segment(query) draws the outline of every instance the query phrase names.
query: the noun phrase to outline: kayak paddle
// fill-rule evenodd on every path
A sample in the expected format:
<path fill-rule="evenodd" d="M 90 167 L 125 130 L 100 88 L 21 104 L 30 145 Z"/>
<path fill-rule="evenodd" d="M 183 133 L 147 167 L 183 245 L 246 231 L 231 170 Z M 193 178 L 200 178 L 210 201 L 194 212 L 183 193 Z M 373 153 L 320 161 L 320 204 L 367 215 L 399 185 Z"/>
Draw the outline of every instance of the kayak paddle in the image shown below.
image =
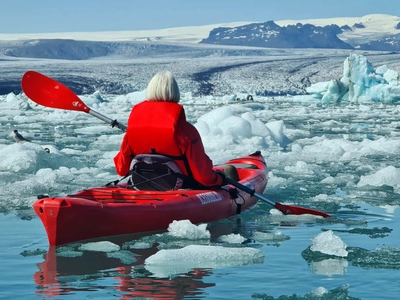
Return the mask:
<path fill-rule="evenodd" d="M 127 127 L 91 109 L 71 90 L 66 86 L 36 71 L 27 71 L 22 78 L 22 89 L 28 98 L 40 105 L 52 108 L 80 111 L 90 114 L 109 124 L 113 127 L 116 127 L 125 132 Z"/>
<path fill-rule="evenodd" d="M 227 177 L 226 179 L 228 183 L 240 189 L 249 194 L 258 198 L 259 199 L 264 201 L 273 206 L 280 211 L 285 215 L 290 215 L 288 214 L 297 215 L 308 214 L 312 215 L 321 216 L 325 218 L 332 217 L 332 216 L 323 212 L 311 209 L 295 206 L 291 206 L 282 204 L 278 202 L 275 202 L 271 200 L 256 192 L 255 190 L 243 185 L 236 181 L 232 179 Z"/>

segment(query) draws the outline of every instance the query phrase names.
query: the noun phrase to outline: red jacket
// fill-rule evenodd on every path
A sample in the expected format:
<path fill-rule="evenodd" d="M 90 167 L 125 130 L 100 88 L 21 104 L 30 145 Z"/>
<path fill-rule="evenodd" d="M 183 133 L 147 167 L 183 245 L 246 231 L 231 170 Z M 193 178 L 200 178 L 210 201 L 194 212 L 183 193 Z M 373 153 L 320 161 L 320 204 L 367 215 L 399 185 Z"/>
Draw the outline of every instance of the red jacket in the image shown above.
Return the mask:
<path fill-rule="evenodd" d="M 121 176 L 125 176 L 129 172 L 131 160 L 135 155 L 156 152 L 156 153 L 171 156 L 186 156 L 190 170 L 188 170 L 183 160 L 179 159 L 175 161 L 185 175 L 192 175 L 197 182 L 205 186 L 222 186 L 222 178 L 212 170 L 213 165 L 211 160 L 205 153 L 201 138 L 196 128 L 186 121 L 184 110 L 182 106 L 173 102 L 145 101 L 134 106 L 131 112 L 128 122 L 127 130 L 122 142 L 119 153 L 115 156 L 114 161 L 116 168 L 116 172 Z"/>

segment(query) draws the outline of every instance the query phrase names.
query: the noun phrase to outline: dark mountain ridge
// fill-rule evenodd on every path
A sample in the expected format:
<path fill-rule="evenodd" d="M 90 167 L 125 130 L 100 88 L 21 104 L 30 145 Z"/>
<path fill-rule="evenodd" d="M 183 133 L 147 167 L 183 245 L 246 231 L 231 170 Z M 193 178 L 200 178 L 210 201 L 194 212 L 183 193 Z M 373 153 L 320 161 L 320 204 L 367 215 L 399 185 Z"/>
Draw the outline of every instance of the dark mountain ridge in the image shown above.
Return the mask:
<path fill-rule="evenodd" d="M 263 23 L 257 23 L 231 28 L 217 28 L 212 30 L 208 38 L 202 40 L 200 43 L 225 45 L 248 46 L 274 48 L 321 48 L 354 49 L 351 45 L 339 39 L 337 35 L 344 31 L 337 25 L 331 25 L 322 27 L 309 24 L 304 24 L 299 23 L 282 27 L 271 21 Z"/>

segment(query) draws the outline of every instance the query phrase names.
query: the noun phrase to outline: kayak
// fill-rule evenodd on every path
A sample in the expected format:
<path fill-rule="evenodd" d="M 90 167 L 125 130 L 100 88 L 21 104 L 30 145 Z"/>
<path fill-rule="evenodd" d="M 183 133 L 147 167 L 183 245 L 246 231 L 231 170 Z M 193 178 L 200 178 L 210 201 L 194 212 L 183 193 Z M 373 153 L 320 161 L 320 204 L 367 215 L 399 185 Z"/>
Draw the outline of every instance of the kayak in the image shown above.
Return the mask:
<path fill-rule="evenodd" d="M 127 188 L 127 183 L 85 189 L 70 195 L 57 197 L 43 196 L 33 204 L 34 210 L 41 220 L 45 228 L 50 246 L 56 246 L 79 241 L 129 234 L 161 231 L 166 230 L 171 222 L 182 220 L 189 220 L 194 224 L 206 223 L 228 218 L 251 208 L 257 204 L 258 198 L 251 194 L 230 184 L 215 189 L 199 190 L 184 189 L 165 191 L 154 191 L 138 190 Z M 234 165 L 238 172 L 239 178 L 238 182 L 257 193 L 263 193 L 267 184 L 267 166 L 265 160 L 259 151 L 240 158 L 233 159 L 223 164 L 214 166 L 215 170 L 223 170 L 226 165 Z"/>

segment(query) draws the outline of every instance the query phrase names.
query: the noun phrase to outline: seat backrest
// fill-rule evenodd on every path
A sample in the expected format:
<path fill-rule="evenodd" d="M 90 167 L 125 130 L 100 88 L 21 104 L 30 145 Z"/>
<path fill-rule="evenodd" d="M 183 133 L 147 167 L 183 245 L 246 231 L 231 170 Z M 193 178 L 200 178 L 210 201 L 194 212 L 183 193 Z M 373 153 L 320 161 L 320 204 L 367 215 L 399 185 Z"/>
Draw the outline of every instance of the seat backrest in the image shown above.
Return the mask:
<path fill-rule="evenodd" d="M 181 188 L 183 184 L 183 173 L 176 163 L 169 157 L 157 154 L 141 154 L 134 157 L 131 163 L 130 169 L 131 179 L 131 185 L 129 186 L 137 190 L 154 190 L 159 191 L 176 190 Z"/>

